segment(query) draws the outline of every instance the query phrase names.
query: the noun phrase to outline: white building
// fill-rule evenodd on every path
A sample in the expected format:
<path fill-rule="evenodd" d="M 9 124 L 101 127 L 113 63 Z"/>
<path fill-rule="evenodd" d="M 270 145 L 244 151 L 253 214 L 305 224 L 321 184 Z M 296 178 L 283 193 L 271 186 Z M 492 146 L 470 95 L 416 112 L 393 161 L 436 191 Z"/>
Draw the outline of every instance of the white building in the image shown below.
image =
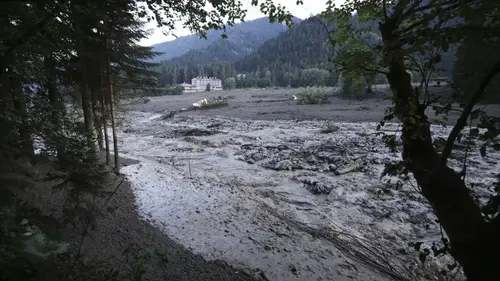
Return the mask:
<path fill-rule="evenodd" d="M 197 88 L 203 90 L 201 91 L 206 91 L 207 84 L 210 84 L 210 89 L 213 90 L 222 90 L 222 82 L 221 80 L 214 77 L 196 77 L 191 80 L 191 84 L 197 86 Z"/>
<path fill-rule="evenodd" d="M 210 84 L 210 90 L 213 91 L 222 90 L 222 82 L 221 80 L 214 77 L 196 77 L 191 80 L 191 84 L 184 83 L 180 85 L 184 87 L 184 92 L 201 92 L 206 90 L 207 86 L 207 84 Z"/>

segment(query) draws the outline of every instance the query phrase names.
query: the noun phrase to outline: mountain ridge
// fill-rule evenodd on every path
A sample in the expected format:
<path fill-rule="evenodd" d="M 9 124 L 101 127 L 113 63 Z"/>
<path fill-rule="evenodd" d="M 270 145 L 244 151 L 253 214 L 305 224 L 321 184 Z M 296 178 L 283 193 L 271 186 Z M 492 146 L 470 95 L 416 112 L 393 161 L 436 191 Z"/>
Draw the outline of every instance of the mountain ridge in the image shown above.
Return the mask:
<path fill-rule="evenodd" d="M 160 43 L 153 45 L 153 51 L 165 53 L 154 58 L 154 62 L 160 62 L 178 58 L 190 52 L 194 52 L 191 57 L 196 55 L 202 58 L 206 56 L 204 49 L 214 50 L 214 48 L 219 48 L 228 49 L 239 54 L 238 58 L 251 52 L 266 40 L 276 36 L 287 28 L 287 27 L 280 23 L 270 23 L 268 17 L 264 17 L 253 20 L 242 22 L 228 28 L 225 31 L 221 30 L 211 30 L 207 31 L 207 38 L 202 38 L 197 34 L 193 34 L 177 38 L 177 39 Z M 222 38 L 223 33 L 227 35 L 226 39 Z M 248 46 L 249 50 L 243 48 Z M 208 63 L 216 62 L 215 60 Z M 211 46 L 216 43 L 216 46 Z"/>

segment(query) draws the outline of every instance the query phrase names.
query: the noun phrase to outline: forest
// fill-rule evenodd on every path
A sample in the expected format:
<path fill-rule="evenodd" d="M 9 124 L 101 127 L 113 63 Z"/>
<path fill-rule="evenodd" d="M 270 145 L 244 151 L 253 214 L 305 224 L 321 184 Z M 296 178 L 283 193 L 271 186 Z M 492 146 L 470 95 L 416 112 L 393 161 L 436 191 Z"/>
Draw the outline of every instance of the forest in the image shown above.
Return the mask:
<path fill-rule="evenodd" d="M 317 17 L 312 17 L 298 23 L 297 25 L 274 38 L 267 40 L 255 51 L 243 57 L 219 62 L 207 62 L 195 53 L 185 55 L 162 63 L 161 68 L 160 85 L 165 85 L 189 82 L 192 77 L 207 75 L 217 77 L 223 81 L 229 77 L 236 78 L 236 84 L 238 88 L 279 86 L 283 87 L 314 86 L 335 86 L 339 76 L 334 72 L 327 71 L 332 68 L 328 61 L 333 52 L 330 45 L 325 44 L 328 38 L 328 31 L 318 23 L 322 21 Z M 218 58 L 207 48 L 208 55 L 202 57 Z M 220 51 L 220 47 L 213 50 Z M 308 70 L 301 75 L 304 69 Z M 182 76 L 177 73 L 184 73 Z M 239 76 L 236 74 L 246 74 Z"/>
<path fill-rule="evenodd" d="M 139 0 L 85 1 L 49 1 L 4 1 L 0 3 L 0 17 L 2 24 L 0 35 L 0 182 L 1 194 L 0 261 L 0 280 L 110 280 L 140 278 L 144 274 L 143 269 L 119 275 L 116 269 L 108 268 L 104 271 L 82 269 L 81 248 L 91 228 L 95 227 L 93 217 L 101 214 L 124 181 L 120 171 L 119 143 L 117 131 L 119 102 L 124 95 L 137 89 L 158 88 L 158 73 L 153 69 L 157 65 L 149 61 L 158 54 L 138 44 L 140 40 L 150 35 L 144 24 L 152 21 L 169 31 L 175 22 L 181 21 L 192 31 L 204 35 L 208 29 L 224 29 L 224 24 L 232 24 L 242 13 L 241 5 L 228 1 L 217 1 L 221 6 L 211 13 L 185 2 L 166 1 L 155 3 Z M 67 250 L 67 243 L 59 241 L 61 233 L 66 233 L 69 240 L 74 234 L 80 242 L 73 245 L 68 255 L 56 261 L 47 257 Z M 47 213 L 42 214 L 40 209 L 51 208 L 58 214 L 51 214 L 58 219 L 49 220 Z M 49 195 L 49 204 L 41 198 Z M 116 189 L 109 191 L 110 185 L 116 185 Z"/>

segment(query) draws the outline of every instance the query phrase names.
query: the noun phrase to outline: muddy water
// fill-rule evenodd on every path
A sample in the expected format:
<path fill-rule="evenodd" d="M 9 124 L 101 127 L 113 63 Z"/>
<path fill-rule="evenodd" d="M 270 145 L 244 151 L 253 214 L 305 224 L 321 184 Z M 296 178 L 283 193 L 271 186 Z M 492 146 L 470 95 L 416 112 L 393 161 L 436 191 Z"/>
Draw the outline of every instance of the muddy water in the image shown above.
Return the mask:
<path fill-rule="evenodd" d="M 416 261 L 418 255 L 407 246 L 409 242 L 422 241 L 425 247 L 440 239 L 440 230 L 430 209 L 411 183 L 395 178 L 379 179 L 385 163 L 398 159 L 398 151 L 390 152 L 375 131 L 376 123 L 340 123 L 331 125 L 328 133 L 321 133 L 326 123 L 310 121 L 250 121 L 212 117 L 180 116 L 165 120 L 158 114 L 131 112 L 120 133 L 123 156 L 141 161 L 122 170 L 131 180 L 138 205 L 144 217 L 186 246 L 209 259 L 221 259 L 237 266 L 250 269 L 258 275 L 275 281 L 302 280 L 391 280 L 397 275 L 410 279 L 420 271 L 437 271 L 449 262 L 446 258 L 431 259 L 425 267 Z M 470 171 L 468 180 L 476 182 L 481 197 L 490 194 L 488 188 L 495 180 L 494 175 L 498 168 L 496 155 L 486 163 L 474 151 L 469 159 L 477 165 Z M 397 134 L 397 125 L 389 124 L 384 129 L 387 134 Z M 446 135 L 447 129 L 435 128 L 435 135 Z"/>

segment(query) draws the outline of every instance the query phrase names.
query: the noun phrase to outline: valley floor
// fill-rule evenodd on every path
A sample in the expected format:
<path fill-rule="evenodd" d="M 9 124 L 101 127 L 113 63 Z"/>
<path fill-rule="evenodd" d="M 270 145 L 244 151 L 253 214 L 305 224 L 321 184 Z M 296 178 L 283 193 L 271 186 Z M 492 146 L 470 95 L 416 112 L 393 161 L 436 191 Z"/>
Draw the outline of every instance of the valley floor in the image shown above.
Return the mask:
<path fill-rule="evenodd" d="M 292 92 L 234 93 L 228 107 L 185 112 L 172 118 L 164 118 L 164 111 L 177 111 L 200 99 L 201 94 L 152 98 L 149 103 L 129 106 L 120 130 L 121 156 L 140 161 L 122 168 L 131 183 L 140 215 L 178 242 L 209 260 L 221 260 L 250 272 L 262 279 L 277 281 L 300 280 L 413 280 L 417 276 L 434 275 L 452 262 L 446 257 L 429 257 L 423 266 L 418 260 L 419 254 L 441 240 L 441 231 L 428 205 L 418 193 L 413 182 L 404 182 L 399 178 L 380 178 L 385 163 L 399 159 L 399 151 L 388 151 L 378 133 L 375 121 L 381 119 L 386 102 L 379 100 L 350 102 L 333 97 L 330 105 L 298 105 L 288 98 Z M 468 158 L 470 166 L 467 182 L 476 184 L 475 193 L 481 199 L 492 194 L 490 188 L 500 167 L 500 155 L 491 153 L 487 159 L 482 159 L 474 147 Z M 451 161 L 458 169 L 465 152 L 459 148 Z M 381 131 L 386 134 L 397 134 L 399 124 L 387 124 Z M 448 128 L 434 127 L 435 137 L 447 136 Z M 423 242 L 418 251 L 407 245 L 413 242 Z M 310 119 L 330 119 L 334 124 Z M 329 132 L 320 132 L 327 127 Z"/>
<path fill-rule="evenodd" d="M 328 120 L 336 122 L 379 122 L 384 116 L 385 111 L 391 104 L 388 95 L 387 85 L 375 85 L 373 93 L 365 100 L 350 100 L 342 98 L 336 88 L 330 89 L 329 104 L 313 105 L 300 105 L 292 98 L 299 93 L 298 89 L 237 89 L 230 91 L 218 91 L 189 93 L 181 95 L 153 97 L 148 97 L 146 104 L 142 100 L 136 101 L 132 100 L 124 102 L 124 108 L 133 111 L 160 113 L 180 111 L 205 98 L 210 98 L 220 96 L 230 97 L 229 106 L 208 110 L 180 112 L 181 115 L 191 115 L 236 118 L 247 120 Z M 428 90 L 434 95 L 449 96 L 451 91 L 444 87 L 432 87 Z M 444 122 L 453 125 L 460 112 L 456 111 L 450 111 L 448 121 Z M 488 105 L 484 110 L 495 114 L 500 113 L 500 105 Z M 430 107 L 427 112 L 429 118 L 438 118 Z"/>

